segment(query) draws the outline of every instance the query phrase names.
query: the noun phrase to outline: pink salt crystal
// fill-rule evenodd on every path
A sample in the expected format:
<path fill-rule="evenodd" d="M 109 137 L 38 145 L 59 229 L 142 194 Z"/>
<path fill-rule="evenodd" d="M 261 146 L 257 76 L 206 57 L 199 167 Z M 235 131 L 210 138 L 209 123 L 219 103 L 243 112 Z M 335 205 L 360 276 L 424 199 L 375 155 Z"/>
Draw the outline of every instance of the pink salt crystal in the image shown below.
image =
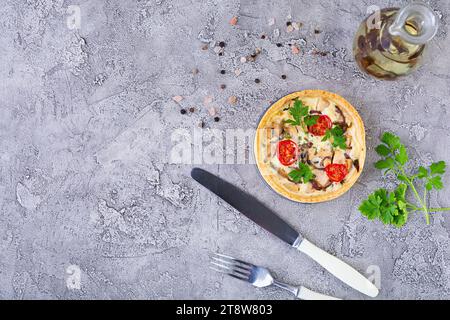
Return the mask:
<path fill-rule="evenodd" d="M 237 24 L 238 20 L 238 17 L 234 16 L 233 16 L 229 22 L 231 26 L 232 24 L 233 26 Z"/>
<path fill-rule="evenodd" d="M 205 106 L 209 104 L 213 101 L 213 97 L 211 96 L 207 96 L 205 97 L 203 102 Z"/>
<path fill-rule="evenodd" d="M 183 97 L 178 95 L 176 97 L 175 95 L 172 99 L 176 102 L 178 103 L 182 101 L 183 99 Z"/>

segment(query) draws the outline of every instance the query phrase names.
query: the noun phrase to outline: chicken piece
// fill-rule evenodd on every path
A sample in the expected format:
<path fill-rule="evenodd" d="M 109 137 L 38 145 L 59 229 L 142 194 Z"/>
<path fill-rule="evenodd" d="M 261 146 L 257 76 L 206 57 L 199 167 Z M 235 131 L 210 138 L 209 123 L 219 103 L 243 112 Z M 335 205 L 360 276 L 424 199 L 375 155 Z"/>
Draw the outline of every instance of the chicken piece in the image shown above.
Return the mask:
<path fill-rule="evenodd" d="M 315 177 L 311 182 L 313 188 L 317 190 L 323 190 L 330 186 L 332 183 L 329 179 L 327 175 L 324 170 L 313 169 L 313 174 L 314 172 Z"/>
<path fill-rule="evenodd" d="M 337 149 L 334 154 L 333 161 L 331 161 L 335 164 L 346 164 L 346 159 L 345 152 L 342 150 L 341 149 Z"/>
<path fill-rule="evenodd" d="M 320 98 L 317 103 L 316 106 L 316 110 L 319 111 L 323 111 L 328 107 L 330 106 L 330 102 L 328 100 L 321 98 Z"/>

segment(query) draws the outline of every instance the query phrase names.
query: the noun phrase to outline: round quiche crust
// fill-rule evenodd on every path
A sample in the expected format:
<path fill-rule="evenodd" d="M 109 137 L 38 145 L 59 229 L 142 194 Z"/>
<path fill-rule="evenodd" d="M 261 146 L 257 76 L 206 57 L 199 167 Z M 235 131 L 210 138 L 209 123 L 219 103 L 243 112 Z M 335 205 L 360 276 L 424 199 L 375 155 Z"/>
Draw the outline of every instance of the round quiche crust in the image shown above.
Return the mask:
<path fill-rule="evenodd" d="M 336 94 L 322 90 L 306 90 L 295 92 L 283 97 L 269 107 L 261 119 L 256 131 L 254 145 L 254 153 L 256 164 L 261 175 L 268 185 L 279 194 L 291 200 L 302 203 L 315 203 L 327 201 L 334 199 L 342 195 L 352 187 L 359 177 L 363 169 L 366 155 L 365 131 L 363 122 L 359 114 L 353 106 L 346 100 L 342 97 Z M 261 160 L 263 158 L 261 148 L 262 136 L 272 121 L 272 118 L 289 102 L 297 98 L 305 98 L 307 97 L 314 98 L 318 97 L 330 100 L 334 102 L 349 115 L 352 123 L 356 128 L 357 135 L 352 137 L 352 141 L 357 141 L 361 149 L 359 155 L 359 170 L 354 174 L 338 189 L 324 192 L 318 191 L 311 194 L 290 191 L 285 188 L 281 182 L 281 177 L 276 174 L 267 174 L 270 170 L 269 165 Z"/>

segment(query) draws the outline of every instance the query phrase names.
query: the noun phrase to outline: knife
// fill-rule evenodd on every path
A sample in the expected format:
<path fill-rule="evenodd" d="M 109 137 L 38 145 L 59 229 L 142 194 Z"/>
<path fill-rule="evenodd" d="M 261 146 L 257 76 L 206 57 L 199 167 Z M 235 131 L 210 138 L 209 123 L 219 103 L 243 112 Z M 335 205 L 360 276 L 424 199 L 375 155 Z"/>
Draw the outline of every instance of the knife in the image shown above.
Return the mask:
<path fill-rule="evenodd" d="M 194 168 L 191 172 L 192 178 L 228 203 L 243 214 L 248 218 L 256 223 L 293 247 L 309 256 L 336 277 L 351 287 L 371 297 L 375 297 L 379 294 L 377 287 L 361 274 L 349 265 L 316 246 L 303 237 L 287 223 L 253 196 L 218 177 L 200 168 Z"/>

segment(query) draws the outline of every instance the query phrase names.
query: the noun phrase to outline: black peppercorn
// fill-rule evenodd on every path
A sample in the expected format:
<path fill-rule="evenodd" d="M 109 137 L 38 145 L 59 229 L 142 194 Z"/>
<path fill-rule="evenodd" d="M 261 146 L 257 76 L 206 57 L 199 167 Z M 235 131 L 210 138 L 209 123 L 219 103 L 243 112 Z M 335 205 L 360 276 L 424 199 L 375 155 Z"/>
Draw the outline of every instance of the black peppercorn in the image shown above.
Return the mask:
<path fill-rule="evenodd" d="M 225 42 L 221 41 L 220 43 L 219 41 L 219 47 L 224 48 L 225 46 Z"/>
<path fill-rule="evenodd" d="M 180 112 L 182 114 L 186 114 L 186 110 L 185 109 L 181 109 Z"/>
<path fill-rule="evenodd" d="M 255 81 L 255 83 L 260 83 L 260 79 L 257 78 L 253 81 Z"/>
<path fill-rule="evenodd" d="M 225 74 L 227 72 L 225 70 L 221 70 L 220 72 L 221 74 Z"/>
<path fill-rule="evenodd" d="M 219 122 L 220 118 L 219 117 L 215 117 L 214 120 L 215 122 Z"/>
<path fill-rule="evenodd" d="M 225 89 L 226 87 L 226 85 L 225 84 L 221 84 L 220 87 L 221 89 Z"/>
<path fill-rule="evenodd" d="M 265 39 L 267 37 L 264 35 L 265 34 L 261 35 L 261 39 Z"/>
<path fill-rule="evenodd" d="M 287 26 L 291 26 L 293 24 L 289 21 L 287 21 L 286 24 Z"/>
<path fill-rule="evenodd" d="M 282 80 L 283 79 L 286 79 L 286 75 L 282 74 L 284 75 L 281 75 Z"/>
<path fill-rule="evenodd" d="M 276 45 L 277 47 L 281 47 L 283 45 L 281 43 L 277 43 Z"/>

